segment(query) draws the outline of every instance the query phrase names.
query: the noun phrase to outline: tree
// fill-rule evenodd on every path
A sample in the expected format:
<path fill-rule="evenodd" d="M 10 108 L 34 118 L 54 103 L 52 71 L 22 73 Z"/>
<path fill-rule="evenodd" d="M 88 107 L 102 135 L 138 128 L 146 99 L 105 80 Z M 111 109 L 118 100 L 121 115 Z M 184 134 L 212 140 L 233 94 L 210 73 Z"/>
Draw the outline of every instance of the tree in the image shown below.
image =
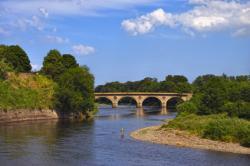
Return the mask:
<path fill-rule="evenodd" d="M 19 72 L 30 72 L 32 68 L 30 62 L 30 61 L 26 53 L 20 46 L 16 45 L 11 45 L 13 46 L 1 46 L 0 53 L 0 59 L 4 60 L 7 63 L 16 71 Z"/>
<path fill-rule="evenodd" d="M 199 113 L 202 114 L 208 114 L 217 113 L 221 112 L 221 108 L 224 104 L 225 102 L 228 98 L 228 92 L 227 85 L 225 81 L 225 78 L 217 76 L 212 76 L 208 75 L 210 76 L 205 76 L 199 77 L 194 81 L 195 89 L 196 87 L 194 97 L 195 99 L 197 95 L 198 96 L 199 96 L 200 103 L 199 108 Z"/>
<path fill-rule="evenodd" d="M 44 59 L 43 66 L 41 70 L 41 74 L 42 73 L 51 78 L 54 80 L 58 80 L 59 77 L 65 70 L 64 66 L 62 62 L 62 57 L 59 51 L 54 49 L 55 50 L 50 50 L 47 55 Z"/>
<path fill-rule="evenodd" d="M 90 111 L 94 110 L 94 76 L 89 72 L 88 68 L 84 67 L 75 67 L 77 68 L 72 68 L 63 73 L 60 77 L 58 81 L 58 87 L 56 91 L 55 98 L 55 105 L 57 110 L 63 113 L 76 112 L 86 113 Z"/>
<path fill-rule="evenodd" d="M 71 68 L 79 67 L 79 66 L 76 61 L 75 57 L 70 54 L 64 54 L 62 57 L 62 62 L 64 66 L 64 68 L 68 69 Z"/>
<path fill-rule="evenodd" d="M 183 84 L 183 82 L 187 83 L 188 81 L 188 80 L 185 76 L 179 75 L 170 75 L 166 76 L 166 79 L 164 80 L 176 83 L 178 83 L 182 82 Z"/>

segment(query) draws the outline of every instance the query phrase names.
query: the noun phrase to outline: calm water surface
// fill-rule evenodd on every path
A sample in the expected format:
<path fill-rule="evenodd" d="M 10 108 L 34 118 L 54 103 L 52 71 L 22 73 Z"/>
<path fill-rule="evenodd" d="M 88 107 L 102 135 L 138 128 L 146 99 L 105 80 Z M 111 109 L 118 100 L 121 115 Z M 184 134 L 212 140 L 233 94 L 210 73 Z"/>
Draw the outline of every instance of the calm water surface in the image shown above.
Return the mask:
<path fill-rule="evenodd" d="M 166 115 L 162 115 L 156 109 L 148 108 L 143 112 L 131 107 L 123 107 L 115 109 L 107 108 L 102 108 L 94 121 L 86 123 L 75 123 L 48 121 L 19 123 L 6 126 L 0 126 L 0 166 L 16 166 L 39 165 L 43 166 L 82 165 L 93 166 L 91 165 L 104 166 L 139 166 L 143 165 L 154 166 L 162 165 L 177 166 L 183 165 L 188 166 L 212 166 L 216 165 L 235 166 L 250 166 L 250 156 L 227 153 L 176 147 L 149 143 L 137 141 L 129 137 L 129 132 L 143 127 L 161 124 L 164 119 L 173 118 L 176 113 L 170 113 Z M 120 136 L 120 129 L 125 128 L 125 136 L 122 140 Z"/>

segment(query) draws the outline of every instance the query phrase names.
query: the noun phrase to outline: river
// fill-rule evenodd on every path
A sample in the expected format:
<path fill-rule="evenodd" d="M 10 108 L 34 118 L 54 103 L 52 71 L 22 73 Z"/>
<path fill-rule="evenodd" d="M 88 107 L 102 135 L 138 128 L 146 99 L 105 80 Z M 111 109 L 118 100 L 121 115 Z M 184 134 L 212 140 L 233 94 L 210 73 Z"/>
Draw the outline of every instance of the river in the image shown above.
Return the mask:
<path fill-rule="evenodd" d="M 0 126 L 0 166 L 25 166 L 29 165 L 44 166 L 84 165 L 89 166 L 142 166 L 163 166 L 167 165 L 172 166 L 213 166 L 217 165 L 230 166 L 249 166 L 250 160 L 250 156 L 236 154 L 186 148 L 154 144 L 145 142 L 137 141 L 129 137 L 129 133 L 134 130 L 148 126 L 159 125 L 165 119 L 174 118 L 176 114 L 174 112 L 166 114 L 161 114 L 158 109 L 146 108 L 144 112 L 136 110 L 134 107 L 121 107 L 114 109 L 108 108 L 101 108 L 94 121 L 82 123 L 77 123 L 50 121 L 28 122 Z M 124 138 L 120 138 L 120 128 L 124 128 L 125 134 Z"/>

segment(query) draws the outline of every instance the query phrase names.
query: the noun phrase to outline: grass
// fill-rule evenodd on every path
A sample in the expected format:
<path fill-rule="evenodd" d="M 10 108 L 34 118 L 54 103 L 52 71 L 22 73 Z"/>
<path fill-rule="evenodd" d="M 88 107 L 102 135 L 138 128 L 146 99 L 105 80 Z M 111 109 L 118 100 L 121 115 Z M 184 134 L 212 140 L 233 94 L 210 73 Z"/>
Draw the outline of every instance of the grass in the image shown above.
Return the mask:
<path fill-rule="evenodd" d="M 173 120 L 168 122 L 168 124 L 164 124 L 161 128 L 167 128 L 190 131 L 190 133 L 195 134 L 201 137 L 216 140 L 228 142 L 235 142 L 239 143 L 244 146 L 250 147 L 250 121 L 237 118 L 231 118 L 229 117 L 225 114 L 216 114 L 204 116 L 200 116 L 193 114 L 181 114 L 178 116 Z"/>
<path fill-rule="evenodd" d="M 5 80 L 1 80 L 0 83 L 0 109 L 2 110 L 6 110 L 31 109 L 46 109 L 53 108 L 53 101 L 54 89 L 55 85 L 52 80 L 50 80 L 47 78 L 43 76 L 34 74 L 21 74 L 9 73 L 7 79 Z"/>

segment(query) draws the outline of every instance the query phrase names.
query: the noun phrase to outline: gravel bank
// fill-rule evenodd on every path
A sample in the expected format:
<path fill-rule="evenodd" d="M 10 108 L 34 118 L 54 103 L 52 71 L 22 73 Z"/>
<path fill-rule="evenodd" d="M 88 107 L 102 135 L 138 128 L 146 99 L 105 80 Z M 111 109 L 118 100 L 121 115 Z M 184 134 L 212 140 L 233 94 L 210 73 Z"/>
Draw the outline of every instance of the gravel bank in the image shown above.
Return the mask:
<path fill-rule="evenodd" d="M 153 143 L 171 145 L 182 147 L 187 147 L 201 149 L 211 150 L 218 151 L 235 153 L 244 154 L 250 154 L 250 148 L 243 147 L 236 143 L 228 143 L 206 139 L 201 138 L 197 136 L 191 134 L 185 131 L 174 130 L 170 129 L 163 129 L 159 128 L 162 126 L 153 126 L 151 127 L 143 128 L 135 131 L 130 134 L 131 137 L 138 140 L 151 142 Z"/>

